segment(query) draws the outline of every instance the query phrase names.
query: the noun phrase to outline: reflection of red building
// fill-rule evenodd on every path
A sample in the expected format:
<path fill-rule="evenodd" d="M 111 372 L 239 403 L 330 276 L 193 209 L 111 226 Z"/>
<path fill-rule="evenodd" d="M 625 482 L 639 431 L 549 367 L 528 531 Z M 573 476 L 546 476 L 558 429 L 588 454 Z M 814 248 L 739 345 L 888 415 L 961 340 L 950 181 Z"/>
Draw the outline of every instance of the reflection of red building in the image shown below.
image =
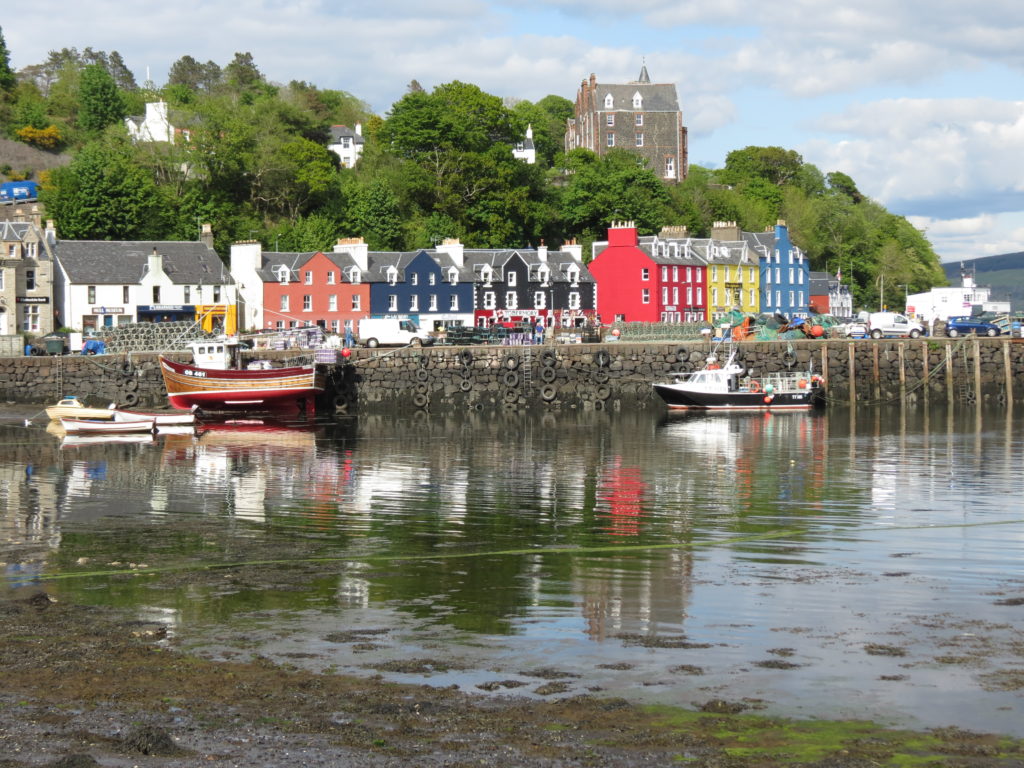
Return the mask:
<path fill-rule="evenodd" d="M 596 517 L 609 521 L 604 530 L 611 536 L 635 536 L 639 534 L 641 519 L 644 515 L 643 499 L 647 487 L 641 476 L 641 469 L 635 466 L 625 467 L 621 466 L 621 458 L 617 456 L 612 465 L 607 471 L 598 490 Z"/>

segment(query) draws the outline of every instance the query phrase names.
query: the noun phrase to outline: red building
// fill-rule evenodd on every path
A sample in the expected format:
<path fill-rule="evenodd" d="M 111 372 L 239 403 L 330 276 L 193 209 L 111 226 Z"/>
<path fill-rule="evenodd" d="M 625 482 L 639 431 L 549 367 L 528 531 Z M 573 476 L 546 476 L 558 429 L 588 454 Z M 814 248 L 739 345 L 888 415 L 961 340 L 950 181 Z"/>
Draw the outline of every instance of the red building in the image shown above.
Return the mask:
<path fill-rule="evenodd" d="M 696 253 L 706 247 L 706 240 L 696 241 L 686 236 L 685 228 L 665 227 L 659 236 L 639 238 L 634 222 L 618 222 L 609 227 L 607 246 L 598 251 L 589 268 L 597 285 L 597 308 L 603 322 L 695 322 L 704 319 L 706 307 L 706 264 Z"/>
<path fill-rule="evenodd" d="M 359 266 L 347 253 L 340 254 L 316 252 L 312 254 L 271 254 L 276 257 L 264 269 L 271 271 L 264 280 L 264 328 L 283 330 L 320 325 L 327 332 L 342 334 L 347 324 L 354 329 L 359 319 L 369 315 L 370 297 L 369 287 Z"/>

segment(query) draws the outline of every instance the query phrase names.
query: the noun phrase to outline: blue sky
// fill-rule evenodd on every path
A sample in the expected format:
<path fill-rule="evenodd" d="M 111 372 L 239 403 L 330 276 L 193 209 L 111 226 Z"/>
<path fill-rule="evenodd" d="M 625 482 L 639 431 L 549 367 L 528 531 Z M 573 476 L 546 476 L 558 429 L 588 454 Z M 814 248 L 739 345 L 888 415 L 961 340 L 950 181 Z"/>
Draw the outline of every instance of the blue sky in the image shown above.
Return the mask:
<path fill-rule="evenodd" d="M 427 89 L 458 78 L 499 96 L 535 100 L 552 93 L 573 100 L 581 80 L 595 72 L 600 83 L 633 81 L 645 60 L 653 81 L 675 83 L 689 132 L 691 163 L 719 167 L 729 151 L 751 145 L 776 145 L 795 150 L 826 173 L 837 169 L 851 175 L 862 191 L 924 230 L 944 262 L 1024 250 L 1024 21 L 1024 4 L 1018 0 L 991 0 L 984 4 L 953 0 L 782 0 L 771 5 L 755 0 L 636 0 L 628 4 L 606 0 L 499 1 L 453 0 L 433 4 L 403 0 L 343 2 L 332 0 L 177 0 L 173 4 L 151 0 L 38 0 L 10 8 L 0 23 L 16 69 L 43 61 L 49 50 L 69 46 L 119 51 L 140 82 L 147 74 L 160 86 L 172 61 L 186 54 L 225 65 L 237 51 L 249 51 L 267 79 L 281 83 L 296 79 L 353 93 L 383 115 L 415 78 Z"/>

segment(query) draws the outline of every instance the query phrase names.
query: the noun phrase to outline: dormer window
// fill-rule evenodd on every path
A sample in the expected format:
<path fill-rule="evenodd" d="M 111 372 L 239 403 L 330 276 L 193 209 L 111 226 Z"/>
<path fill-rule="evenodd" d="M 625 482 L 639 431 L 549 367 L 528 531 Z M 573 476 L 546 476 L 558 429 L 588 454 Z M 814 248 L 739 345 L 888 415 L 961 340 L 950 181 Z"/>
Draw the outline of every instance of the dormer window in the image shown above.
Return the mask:
<path fill-rule="evenodd" d="M 458 280 L 458 271 L 455 267 L 451 267 L 448 272 L 448 279 L 451 284 L 456 284 Z"/>
<path fill-rule="evenodd" d="M 361 282 L 361 272 L 357 267 L 353 266 L 348 269 L 347 275 L 349 282 L 353 284 L 357 284 Z"/>
<path fill-rule="evenodd" d="M 394 285 L 397 283 L 398 275 L 397 269 L 393 266 L 389 266 L 387 270 L 387 277 L 389 285 Z"/>
<path fill-rule="evenodd" d="M 632 101 L 632 105 L 634 110 L 642 109 L 643 98 L 639 92 L 635 92 L 633 96 Z"/>
<path fill-rule="evenodd" d="M 578 285 L 580 276 L 580 271 L 578 267 L 572 266 L 568 271 L 568 278 L 572 286 Z"/>
<path fill-rule="evenodd" d="M 610 93 L 605 96 L 604 104 L 606 109 L 610 109 L 614 107 L 614 97 Z"/>
<path fill-rule="evenodd" d="M 285 266 L 282 265 L 277 268 L 277 278 L 279 283 L 283 285 L 287 285 L 289 281 L 289 269 Z"/>
<path fill-rule="evenodd" d="M 493 271 L 489 265 L 485 265 L 482 270 L 481 274 L 485 287 L 490 287 L 493 279 Z"/>
<path fill-rule="evenodd" d="M 550 268 L 543 264 L 538 271 L 538 276 L 542 286 L 547 287 L 550 281 Z"/>

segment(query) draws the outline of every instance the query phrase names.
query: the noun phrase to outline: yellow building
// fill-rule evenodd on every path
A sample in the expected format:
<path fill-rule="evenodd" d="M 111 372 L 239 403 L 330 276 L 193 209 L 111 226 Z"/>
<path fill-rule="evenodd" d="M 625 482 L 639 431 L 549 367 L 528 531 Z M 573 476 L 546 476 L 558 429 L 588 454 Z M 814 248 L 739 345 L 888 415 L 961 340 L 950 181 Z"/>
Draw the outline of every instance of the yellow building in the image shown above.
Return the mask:
<path fill-rule="evenodd" d="M 759 296 L 760 282 L 759 255 L 750 248 L 736 222 L 714 222 L 711 241 L 707 245 L 705 257 L 707 264 L 707 321 L 714 323 L 733 310 L 753 314 L 759 312 L 760 304 Z"/>

